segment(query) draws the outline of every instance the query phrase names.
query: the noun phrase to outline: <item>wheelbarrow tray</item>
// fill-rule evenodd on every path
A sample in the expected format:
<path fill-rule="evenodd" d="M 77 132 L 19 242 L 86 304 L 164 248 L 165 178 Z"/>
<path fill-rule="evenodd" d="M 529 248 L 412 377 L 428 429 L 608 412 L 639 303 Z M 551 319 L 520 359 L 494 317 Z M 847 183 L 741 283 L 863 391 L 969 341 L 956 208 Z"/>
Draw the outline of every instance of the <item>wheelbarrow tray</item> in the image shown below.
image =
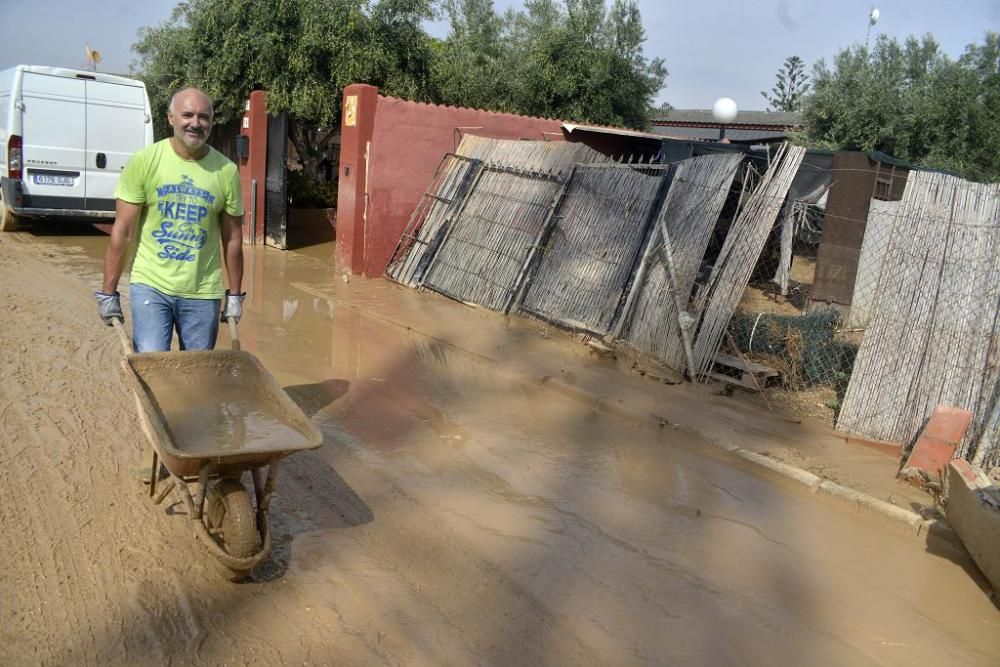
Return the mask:
<path fill-rule="evenodd" d="M 292 400 L 253 354 L 243 351 L 214 350 L 128 354 L 122 361 L 123 376 L 134 391 L 141 422 L 149 440 L 163 463 L 172 474 L 181 478 L 195 477 L 204 466 L 210 465 L 212 472 L 240 471 L 265 465 L 298 451 L 319 448 L 324 438 L 318 429 Z M 171 386 L 171 393 L 191 389 L 192 378 L 209 379 L 211 386 L 203 386 L 198 393 L 199 404 L 221 415 L 227 407 L 224 398 L 211 391 L 214 387 L 237 386 L 244 397 L 267 409 L 271 419 L 276 419 L 291 437 L 278 443 L 272 438 L 261 442 L 233 448 L 199 446 L 195 452 L 175 436 L 181 430 L 181 424 L 171 424 L 171 414 L 177 420 L 176 412 L 171 409 L 169 397 L 156 395 L 155 387 Z"/>

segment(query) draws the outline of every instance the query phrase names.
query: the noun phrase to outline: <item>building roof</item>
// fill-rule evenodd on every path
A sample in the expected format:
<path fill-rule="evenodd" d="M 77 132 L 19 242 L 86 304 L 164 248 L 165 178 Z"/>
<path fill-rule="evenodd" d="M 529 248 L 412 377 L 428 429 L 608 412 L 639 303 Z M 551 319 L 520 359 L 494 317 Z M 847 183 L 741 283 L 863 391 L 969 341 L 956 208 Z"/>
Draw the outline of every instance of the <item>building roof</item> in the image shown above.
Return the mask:
<path fill-rule="evenodd" d="M 611 134 L 645 139 L 662 140 L 663 136 L 654 127 L 652 132 L 644 132 L 619 128 L 570 123 L 563 122 L 561 127 L 569 134 L 578 131 L 592 132 L 606 134 Z"/>
<path fill-rule="evenodd" d="M 740 111 L 734 121 L 724 124 L 728 128 L 733 128 L 741 126 L 752 126 L 748 129 L 772 130 L 777 129 L 790 129 L 802 127 L 803 123 L 802 113 L 792 112 Z M 723 125 L 714 118 L 711 110 L 692 110 L 674 109 L 660 114 L 651 120 L 652 126 L 712 127 L 717 128 Z"/>
<path fill-rule="evenodd" d="M 654 125 L 650 130 L 663 138 L 686 140 L 715 141 L 719 139 L 720 127 L 660 126 Z M 775 128 L 767 130 L 749 129 L 743 129 L 738 126 L 726 125 L 725 136 L 730 142 L 739 143 L 766 143 L 780 141 L 787 139 L 787 133 Z"/>

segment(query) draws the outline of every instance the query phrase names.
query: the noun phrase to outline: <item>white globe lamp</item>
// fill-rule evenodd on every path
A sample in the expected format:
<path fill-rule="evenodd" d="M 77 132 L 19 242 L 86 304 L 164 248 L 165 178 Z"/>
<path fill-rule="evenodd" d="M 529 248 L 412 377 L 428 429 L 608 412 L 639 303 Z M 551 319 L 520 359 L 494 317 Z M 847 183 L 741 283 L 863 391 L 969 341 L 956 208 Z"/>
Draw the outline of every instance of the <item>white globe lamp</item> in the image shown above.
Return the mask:
<path fill-rule="evenodd" d="M 730 123 L 736 118 L 738 111 L 737 103 L 730 98 L 724 97 L 717 100 L 713 106 L 712 113 L 715 120 L 721 123 Z"/>
<path fill-rule="evenodd" d="M 725 125 L 732 122 L 736 117 L 738 112 L 738 108 L 734 100 L 730 98 L 724 97 L 717 100 L 713 106 L 712 113 L 715 120 L 721 124 L 718 141 L 722 143 L 729 143 L 725 136 Z"/>

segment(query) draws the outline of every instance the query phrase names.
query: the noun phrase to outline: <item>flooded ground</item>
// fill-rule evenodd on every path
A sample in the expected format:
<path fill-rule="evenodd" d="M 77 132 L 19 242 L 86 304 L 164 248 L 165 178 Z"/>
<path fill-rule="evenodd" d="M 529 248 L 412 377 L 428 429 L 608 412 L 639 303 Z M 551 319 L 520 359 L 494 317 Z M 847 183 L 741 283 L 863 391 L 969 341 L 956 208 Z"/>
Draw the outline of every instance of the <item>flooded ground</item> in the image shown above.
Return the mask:
<path fill-rule="evenodd" d="M 627 378 L 603 383 L 601 401 L 558 388 L 543 378 L 588 374 L 592 360 L 532 323 L 510 321 L 377 281 L 343 281 L 332 265 L 332 244 L 287 253 L 259 247 L 248 251 L 242 340 L 324 433 L 324 447 L 285 460 L 272 507 L 275 548 L 271 560 L 246 584 L 225 583 L 193 535 L 181 504 L 154 507 L 133 478 L 143 442 L 132 399 L 117 373 L 121 351 L 112 330 L 99 325 L 92 302 L 105 236 L 53 233 L 0 235 L 0 281 L 5 315 L 0 321 L 0 512 L 5 538 L 0 545 L 1 636 L 7 664 L 154 663 L 242 664 L 875 665 L 1000 664 L 1000 617 L 975 570 L 953 548 L 935 546 L 741 462 L 677 423 L 699 421 L 697 400 L 659 428 L 637 423 L 613 399 L 635 391 Z M 406 329 L 386 315 L 385 303 L 412 316 L 431 313 L 443 335 L 430 337 Z"/>

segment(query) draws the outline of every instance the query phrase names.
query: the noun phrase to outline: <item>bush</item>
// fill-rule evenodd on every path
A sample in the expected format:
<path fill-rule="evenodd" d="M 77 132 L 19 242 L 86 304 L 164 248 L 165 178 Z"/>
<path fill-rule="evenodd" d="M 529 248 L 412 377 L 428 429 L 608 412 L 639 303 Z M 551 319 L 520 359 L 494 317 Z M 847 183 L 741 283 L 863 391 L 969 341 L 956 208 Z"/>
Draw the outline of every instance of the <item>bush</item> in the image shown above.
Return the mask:
<path fill-rule="evenodd" d="M 308 175 L 304 170 L 287 170 L 287 194 L 290 207 L 295 208 L 335 208 L 337 201 L 337 181 L 319 181 Z"/>

